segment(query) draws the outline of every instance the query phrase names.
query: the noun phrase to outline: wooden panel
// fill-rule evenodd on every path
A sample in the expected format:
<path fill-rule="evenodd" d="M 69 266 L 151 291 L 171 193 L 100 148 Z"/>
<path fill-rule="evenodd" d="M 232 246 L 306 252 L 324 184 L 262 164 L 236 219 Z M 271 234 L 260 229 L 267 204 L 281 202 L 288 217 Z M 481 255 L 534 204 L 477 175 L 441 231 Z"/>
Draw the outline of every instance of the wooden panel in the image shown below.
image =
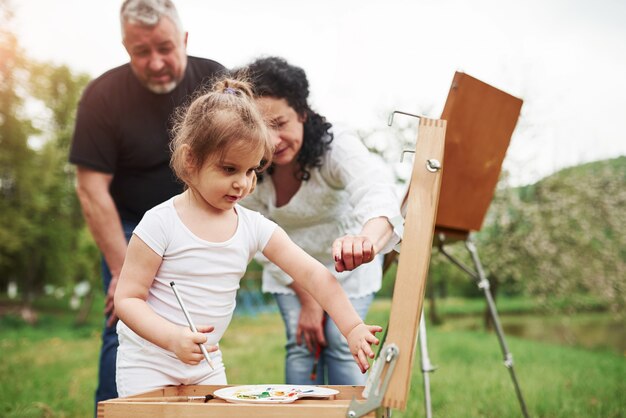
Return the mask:
<path fill-rule="evenodd" d="M 443 175 L 436 226 L 444 228 L 465 231 L 477 231 L 481 228 L 484 218 L 493 196 L 506 152 L 522 106 L 522 100 L 495 88 L 466 74 L 457 72 L 454 77 L 441 118 L 447 120 L 445 155 L 446 169 Z"/>
<path fill-rule="evenodd" d="M 405 410 L 410 388 L 418 329 L 423 303 L 424 293 L 430 258 L 442 173 L 445 169 L 433 173 L 426 169 L 426 160 L 437 159 L 444 165 L 444 149 L 446 126 L 446 121 L 421 118 L 419 126 L 415 152 L 415 157 L 411 179 L 407 194 L 404 233 L 399 259 L 386 342 L 396 344 L 399 349 L 399 355 L 387 390 L 383 400 L 383 406 Z"/>
<path fill-rule="evenodd" d="M 153 398 L 157 399 L 174 396 L 201 396 L 212 394 L 215 390 L 228 386 L 210 385 L 194 385 L 190 386 L 175 386 L 162 388 L 157 390 L 127 398 L 114 399 L 98 403 L 97 418 L 128 418 L 183 417 L 188 418 L 213 417 L 236 418 L 284 418 L 291 417 L 314 418 L 324 417 L 335 418 L 345 418 L 349 404 L 353 397 L 362 401 L 363 386 L 325 386 L 338 390 L 339 394 L 328 399 L 302 399 L 290 404 L 273 404 L 269 405 L 228 403 L 220 399 L 213 399 L 206 403 L 198 402 L 147 402 L 143 401 L 131 402 L 132 398 Z M 375 418 L 375 412 L 365 416 L 371 418 Z"/>

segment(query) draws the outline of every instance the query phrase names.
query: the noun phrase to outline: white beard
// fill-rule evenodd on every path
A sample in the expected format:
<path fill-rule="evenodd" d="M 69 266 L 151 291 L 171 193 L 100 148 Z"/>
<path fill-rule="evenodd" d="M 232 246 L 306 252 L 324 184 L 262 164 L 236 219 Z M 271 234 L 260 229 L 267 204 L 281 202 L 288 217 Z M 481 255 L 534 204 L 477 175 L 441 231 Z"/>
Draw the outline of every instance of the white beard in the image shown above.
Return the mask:
<path fill-rule="evenodd" d="M 176 88 L 178 83 L 175 81 L 171 81 L 171 82 L 164 84 L 155 84 L 149 83 L 146 87 L 151 91 L 156 94 L 167 94 L 171 92 Z"/>

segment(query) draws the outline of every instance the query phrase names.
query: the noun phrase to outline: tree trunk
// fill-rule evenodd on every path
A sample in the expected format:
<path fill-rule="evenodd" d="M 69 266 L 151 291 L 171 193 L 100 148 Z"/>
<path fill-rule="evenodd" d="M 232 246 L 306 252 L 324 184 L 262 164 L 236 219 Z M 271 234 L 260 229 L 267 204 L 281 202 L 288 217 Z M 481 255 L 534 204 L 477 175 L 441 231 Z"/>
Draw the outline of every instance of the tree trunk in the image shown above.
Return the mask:
<path fill-rule="evenodd" d="M 85 297 L 84 297 L 76 316 L 75 321 L 75 326 L 80 326 L 84 325 L 87 321 L 95 296 L 93 285 Z"/>
<path fill-rule="evenodd" d="M 22 306 L 20 310 L 20 315 L 24 321 L 31 325 L 35 325 L 39 317 L 33 307 L 33 303 L 35 296 L 35 292 L 34 285 L 38 262 L 34 262 L 29 264 L 25 270 L 23 283 L 22 296 Z"/>
<path fill-rule="evenodd" d="M 430 281 L 430 285 L 428 286 L 426 291 L 429 303 L 429 318 L 432 325 L 438 325 L 442 323 L 441 317 L 439 315 L 437 309 L 436 297 L 434 289 L 435 287 L 432 281 Z"/>

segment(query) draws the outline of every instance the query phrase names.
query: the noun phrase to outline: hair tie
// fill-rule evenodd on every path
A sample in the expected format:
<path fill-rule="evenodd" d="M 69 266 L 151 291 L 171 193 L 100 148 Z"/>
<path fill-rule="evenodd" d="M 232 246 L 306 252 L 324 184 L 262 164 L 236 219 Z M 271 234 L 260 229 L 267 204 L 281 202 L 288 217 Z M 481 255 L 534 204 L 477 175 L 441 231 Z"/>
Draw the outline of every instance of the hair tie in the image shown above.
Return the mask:
<path fill-rule="evenodd" d="M 224 94 L 232 94 L 237 95 L 238 93 L 239 92 L 235 89 L 231 87 L 228 87 L 224 89 Z"/>

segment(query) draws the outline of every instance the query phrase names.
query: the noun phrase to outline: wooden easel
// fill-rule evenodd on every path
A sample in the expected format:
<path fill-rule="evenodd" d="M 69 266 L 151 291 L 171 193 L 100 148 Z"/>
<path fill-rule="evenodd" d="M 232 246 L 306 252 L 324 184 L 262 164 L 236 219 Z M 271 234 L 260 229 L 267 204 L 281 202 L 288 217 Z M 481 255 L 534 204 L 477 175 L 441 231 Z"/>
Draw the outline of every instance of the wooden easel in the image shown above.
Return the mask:
<path fill-rule="evenodd" d="M 454 77 L 442 115 L 448 122 L 445 153 L 446 169 L 443 176 L 435 232 L 435 243 L 441 254 L 475 280 L 479 288 L 483 290 L 503 354 L 505 365 L 509 371 L 523 415 L 528 418 L 526 405 L 515 373 L 512 356 L 506 343 L 493 298 L 476 247 L 471 238 L 471 232 L 480 230 L 495 191 L 504 158 L 521 110 L 522 100 L 510 95 L 466 74 L 457 72 Z M 446 251 L 445 244 L 462 240 L 472 259 L 473 269 L 465 265 Z"/>
<path fill-rule="evenodd" d="M 443 255 L 477 281 L 478 286 L 484 292 L 504 357 L 504 364 L 509 370 L 523 414 L 528 417 L 526 406 L 514 370 L 512 356 L 508 349 L 485 274 L 470 234 L 480 229 L 493 196 L 506 152 L 522 106 L 522 100 L 512 96 L 464 73 L 457 72 L 454 77 L 441 118 L 447 121 L 445 153 L 446 169 L 443 174 L 435 228 L 435 245 Z M 421 365 L 424 381 L 424 401 L 426 418 L 432 418 L 429 374 L 436 369 L 430 362 L 426 340 L 426 327 L 422 318 L 419 332 Z M 469 268 L 445 250 L 445 244 L 463 241 L 472 259 L 474 269 Z M 395 256 L 392 252 L 385 259 L 385 268 L 394 261 Z M 416 117 L 420 116 L 397 111 L 393 112 Z"/>
<path fill-rule="evenodd" d="M 357 417 L 389 417 L 390 408 L 405 409 L 408 398 L 415 347 L 423 304 L 424 293 L 430 258 L 441 179 L 446 121 L 425 118 L 420 120 L 413 170 L 408 192 L 405 232 L 402 243 L 403 251 L 400 257 L 386 340 L 380 355 L 373 365 L 367 386 L 330 386 L 340 392 L 331 399 L 313 400 L 302 399 L 290 404 L 244 404 L 228 403 L 220 399 L 212 399 L 207 402 L 175 402 L 165 399 L 174 396 L 205 396 L 224 386 L 187 386 L 167 387 L 132 397 L 98 402 L 98 418 L 157 417 L 175 416 L 180 417 L 273 418 L 282 417 L 324 418 Z M 362 394 L 364 390 L 368 392 L 367 400 Z"/>

